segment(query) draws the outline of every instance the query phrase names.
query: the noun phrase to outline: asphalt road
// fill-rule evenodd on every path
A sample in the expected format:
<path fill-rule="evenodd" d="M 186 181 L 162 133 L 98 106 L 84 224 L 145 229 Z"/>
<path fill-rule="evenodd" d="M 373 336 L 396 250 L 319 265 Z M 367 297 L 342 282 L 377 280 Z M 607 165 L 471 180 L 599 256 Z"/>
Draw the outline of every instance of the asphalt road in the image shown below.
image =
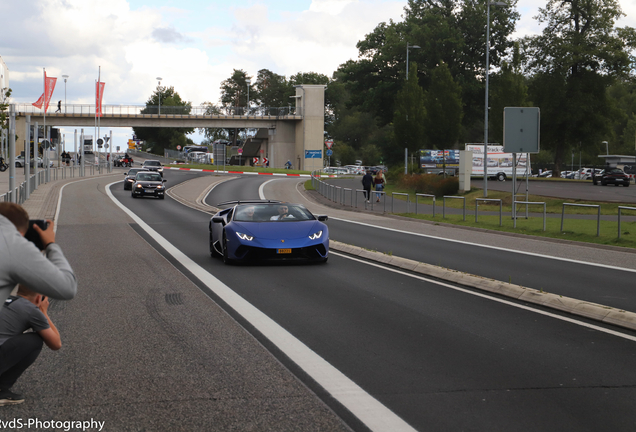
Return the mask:
<path fill-rule="evenodd" d="M 567 431 L 634 430 L 636 419 L 631 402 L 635 397 L 636 373 L 633 335 L 611 334 L 528 307 L 462 290 L 333 253 L 327 265 L 226 266 L 208 255 L 207 215 L 185 207 L 172 200 L 131 200 L 129 194 L 115 190 L 113 195 L 193 261 L 270 318 L 418 430 Z M 436 260 L 465 261 L 477 270 L 505 263 L 496 272 L 530 280 L 542 273 L 547 283 L 551 280 L 569 284 L 575 274 L 588 271 L 587 276 L 605 269 L 588 270 L 582 265 L 564 270 L 564 262 L 553 264 L 535 257 L 506 261 L 506 252 L 475 250 L 466 252 L 465 259 L 456 258 L 468 248 L 464 245 L 430 247 L 393 233 L 379 240 L 395 254 L 416 253 L 425 246 Z M 257 197 L 260 178 L 224 182 L 212 190 L 210 201 Z M 284 355 L 285 347 L 271 346 L 257 330 L 250 329 L 267 347 L 355 429 L 359 427 L 336 401 L 332 401 Z M 356 244 L 379 236 L 377 228 L 356 228 L 329 221 L 333 239 L 349 235 Z M 170 186 L 182 179 L 182 174 L 165 173 Z M 202 284 L 174 262 L 198 287 Z M 240 320 L 236 312 L 227 311 Z"/>

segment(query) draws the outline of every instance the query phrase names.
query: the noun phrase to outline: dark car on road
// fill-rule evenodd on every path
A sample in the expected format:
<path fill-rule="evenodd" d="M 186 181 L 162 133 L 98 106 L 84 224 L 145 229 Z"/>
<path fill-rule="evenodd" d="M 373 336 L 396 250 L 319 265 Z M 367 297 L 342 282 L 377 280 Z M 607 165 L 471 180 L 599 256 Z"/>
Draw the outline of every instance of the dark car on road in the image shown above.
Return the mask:
<path fill-rule="evenodd" d="M 628 187 L 630 183 L 630 178 L 619 168 L 608 168 L 598 175 L 595 175 L 593 179 L 594 184 L 599 183 L 604 186 L 610 184 L 614 184 L 615 186 L 622 185 L 625 187 Z"/>
<path fill-rule="evenodd" d="M 124 175 L 126 176 L 124 180 L 124 190 L 131 190 L 132 186 L 135 181 L 135 178 L 138 172 L 144 171 L 145 172 L 150 172 L 144 168 L 132 168 Z"/>
<path fill-rule="evenodd" d="M 165 187 L 163 184 L 168 180 L 164 180 L 160 174 L 153 172 L 142 172 L 137 173 L 135 180 L 132 186 L 131 194 L 133 198 L 148 196 L 158 197 L 160 199 L 164 199 Z"/>
<path fill-rule="evenodd" d="M 163 168 L 161 162 L 157 160 L 147 160 L 143 162 L 142 167 L 148 170 L 158 172 L 162 177 L 163 175 Z"/>

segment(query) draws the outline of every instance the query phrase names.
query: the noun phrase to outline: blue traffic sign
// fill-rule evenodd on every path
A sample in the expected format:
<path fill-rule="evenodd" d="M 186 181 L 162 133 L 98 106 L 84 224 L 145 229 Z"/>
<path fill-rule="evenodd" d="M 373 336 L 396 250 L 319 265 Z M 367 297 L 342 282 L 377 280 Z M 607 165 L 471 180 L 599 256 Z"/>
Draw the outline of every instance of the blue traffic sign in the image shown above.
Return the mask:
<path fill-rule="evenodd" d="M 322 150 L 305 150 L 305 158 L 313 158 L 322 159 Z"/>
<path fill-rule="evenodd" d="M 326 151 L 326 155 L 328 156 L 332 156 L 333 154 L 333 150 L 329 149 L 327 150 Z"/>

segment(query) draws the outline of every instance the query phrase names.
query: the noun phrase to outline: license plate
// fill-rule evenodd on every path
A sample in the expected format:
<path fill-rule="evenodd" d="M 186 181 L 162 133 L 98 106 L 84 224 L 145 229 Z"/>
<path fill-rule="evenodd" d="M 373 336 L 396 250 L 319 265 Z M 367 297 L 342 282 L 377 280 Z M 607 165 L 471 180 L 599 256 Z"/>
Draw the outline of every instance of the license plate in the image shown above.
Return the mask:
<path fill-rule="evenodd" d="M 290 254 L 292 253 L 292 249 L 277 249 L 277 253 L 280 254 Z"/>
<path fill-rule="evenodd" d="M 154 189 L 145 189 L 145 192 L 148 193 L 153 193 L 155 192 Z"/>

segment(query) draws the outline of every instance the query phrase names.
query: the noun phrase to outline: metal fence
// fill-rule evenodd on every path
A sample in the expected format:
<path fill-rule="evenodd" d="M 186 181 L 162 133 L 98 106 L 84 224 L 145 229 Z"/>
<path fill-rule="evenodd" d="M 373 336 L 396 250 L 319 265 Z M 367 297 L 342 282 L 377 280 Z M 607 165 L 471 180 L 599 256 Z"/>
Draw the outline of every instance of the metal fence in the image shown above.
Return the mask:
<path fill-rule="evenodd" d="M 217 117 L 237 116 L 260 117 L 277 117 L 302 116 L 301 107 L 290 106 L 286 107 L 241 107 L 208 105 L 198 106 L 171 106 L 123 105 L 102 105 L 102 114 L 106 116 L 125 117 L 134 117 L 148 115 L 153 115 L 185 117 Z M 45 115 L 54 117 L 67 115 L 78 116 L 95 116 L 96 108 L 95 104 L 68 104 L 61 107 L 61 111 L 57 112 L 57 106 L 50 105 Z M 43 110 L 30 104 L 15 104 L 15 110 L 22 115 L 43 115 Z"/>
<path fill-rule="evenodd" d="M 83 174 L 81 166 L 64 166 L 41 169 L 36 173 L 29 176 L 29 181 L 25 180 L 14 188 L 0 195 L 0 202 L 14 202 L 22 205 L 39 186 L 50 182 L 70 178 L 90 176 L 107 172 L 112 172 L 112 164 L 102 163 L 98 165 L 90 164 L 85 165 Z"/>

